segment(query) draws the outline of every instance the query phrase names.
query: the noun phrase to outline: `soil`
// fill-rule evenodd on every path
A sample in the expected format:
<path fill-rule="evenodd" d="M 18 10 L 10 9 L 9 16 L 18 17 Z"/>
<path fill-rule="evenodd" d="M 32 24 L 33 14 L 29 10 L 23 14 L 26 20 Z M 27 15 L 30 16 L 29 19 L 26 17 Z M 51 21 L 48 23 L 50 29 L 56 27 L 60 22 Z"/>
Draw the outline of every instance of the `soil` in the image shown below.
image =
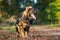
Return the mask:
<path fill-rule="evenodd" d="M 59 30 L 55 28 L 51 29 L 51 28 L 44 27 L 46 28 L 38 27 L 36 28 L 34 27 L 30 29 L 30 34 L 29 32 L 28 38 L 23 38 L 25 39 L 21 38 L 18 37 L 18 33 L 16 32 L 10 32 L 6 30 L 0 30 L 0 40 L 60 40 L 60 30 Z"/>

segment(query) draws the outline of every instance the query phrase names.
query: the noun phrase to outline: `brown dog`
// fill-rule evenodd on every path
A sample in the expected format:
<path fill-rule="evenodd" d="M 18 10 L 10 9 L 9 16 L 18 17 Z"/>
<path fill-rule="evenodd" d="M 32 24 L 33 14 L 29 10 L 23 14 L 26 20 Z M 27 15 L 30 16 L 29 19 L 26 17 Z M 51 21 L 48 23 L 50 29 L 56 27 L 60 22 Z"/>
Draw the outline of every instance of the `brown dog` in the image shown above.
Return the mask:
<path fill-rule="evenodd" d="M 32 6 L 28 6 L 28 8 L 27 6 L 25 10 L 22 14 L 22 16 L 19 21 L 19 18 L 16 23 L 16 27 L 17 31 L 18 32 L 20 37 L 25 38 L 28 36 L 30 25 L 33 20 L 36 20 L 36 18 L 34 14 L 34 8 L 33 10 Z"/>

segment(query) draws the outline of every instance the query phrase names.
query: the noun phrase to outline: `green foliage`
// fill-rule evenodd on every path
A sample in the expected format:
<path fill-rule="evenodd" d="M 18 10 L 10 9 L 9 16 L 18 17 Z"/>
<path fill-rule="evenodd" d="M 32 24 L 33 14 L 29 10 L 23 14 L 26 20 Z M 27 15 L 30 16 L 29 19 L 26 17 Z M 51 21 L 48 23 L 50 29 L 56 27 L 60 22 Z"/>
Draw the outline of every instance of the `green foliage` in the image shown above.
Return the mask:
<path fill-rule="evenodd" d="M 49 4 L 56 1 L 57 0 L 38 0 L 37 6 L 36 4 L 38 11 L 39 9 L 38 14 L 38 20 L 40 20 L 40 23 L 45 24 L 47 24 L 52 23 L 50 22 L 55 19 L 52 19 L 56 17 L 55 16 L 54 12 L 51 12 L 55 10 L 54 8 L 55 8 L 53 4 L 50 8 Z M 52 10 L 50 10 L 51 8 Z M 54 9 L 52 9 L 52 8 L 53 8 Z M 47 10 L 47 11 L 46 12 L 46 10 Z M 50 13 L 51 13 L 51 14 L 50 15 Z M 50 17 L 49 18 L 49 16 L 50 16 Z"/>

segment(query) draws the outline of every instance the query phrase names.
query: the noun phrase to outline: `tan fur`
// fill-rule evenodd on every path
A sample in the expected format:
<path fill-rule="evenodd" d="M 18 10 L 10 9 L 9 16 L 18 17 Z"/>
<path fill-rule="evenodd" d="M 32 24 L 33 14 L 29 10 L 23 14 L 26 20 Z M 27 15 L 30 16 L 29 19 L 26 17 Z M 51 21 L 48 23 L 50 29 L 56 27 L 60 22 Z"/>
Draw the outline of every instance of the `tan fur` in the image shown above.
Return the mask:
<path fill-rule="evenodd" d="M 28 32 L 26 31 L 24 31 L 24 27 L 25 29 L 28 24 L 22 21 L 17 27 L 18 27 L 18 30 L 20 34 L 19 35 L 20 37 L 25 38 L 27 37 Z"/>
<path fill-rule="evenodd" d="M 25 8 L 27 9 L 22 13 L 21 22 L 18 23 L 18 26 L 16 23 L 17 29 L 18 27 L 19 36 L 23 38 L 26 38 L 28 35 L 28 30 L 26 31 L 25 32 L 24 28 L 30 27 L 29 22 L 26 20 L 23 19 L 27 16 L 28 9 L 33 7 L 29 6 Z M 32 18 L 28 16 L 30 19 Z M 28 15 L 29 15 L 29 14 L 28 13 Z"/>

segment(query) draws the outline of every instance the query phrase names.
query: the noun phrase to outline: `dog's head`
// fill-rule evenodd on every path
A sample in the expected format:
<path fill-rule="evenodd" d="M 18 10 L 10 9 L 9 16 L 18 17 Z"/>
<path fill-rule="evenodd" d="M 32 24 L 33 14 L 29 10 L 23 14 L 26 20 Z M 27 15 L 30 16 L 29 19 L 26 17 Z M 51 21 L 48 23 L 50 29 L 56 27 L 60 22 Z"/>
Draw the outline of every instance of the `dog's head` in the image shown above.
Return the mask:
<path fill-rule="evenodd" d="M 35 19 L 36 21 L 35 11 L 33 7 L 32 6 L 28 6 L 27 8 L 26 6 L 26 9 L 23 14 L 23 19 L 28 20 L 30 22 L 34 21 Z"/>
<path fill-rule="evenodd" d="M 36 20 L 35 12 L 33 7 L 31 6 L 29 6 L 28 9 L 27 15 L 30 20 L 32 20 L 30 19 Z"/>
<path fill-rule="evenodd" d="M 27 18 L 29 19 L 29 23 L 32 24 L 33 21 L 36 20 L 36 17 L 34 8 L 31 6 L 28 7 Z"/>

